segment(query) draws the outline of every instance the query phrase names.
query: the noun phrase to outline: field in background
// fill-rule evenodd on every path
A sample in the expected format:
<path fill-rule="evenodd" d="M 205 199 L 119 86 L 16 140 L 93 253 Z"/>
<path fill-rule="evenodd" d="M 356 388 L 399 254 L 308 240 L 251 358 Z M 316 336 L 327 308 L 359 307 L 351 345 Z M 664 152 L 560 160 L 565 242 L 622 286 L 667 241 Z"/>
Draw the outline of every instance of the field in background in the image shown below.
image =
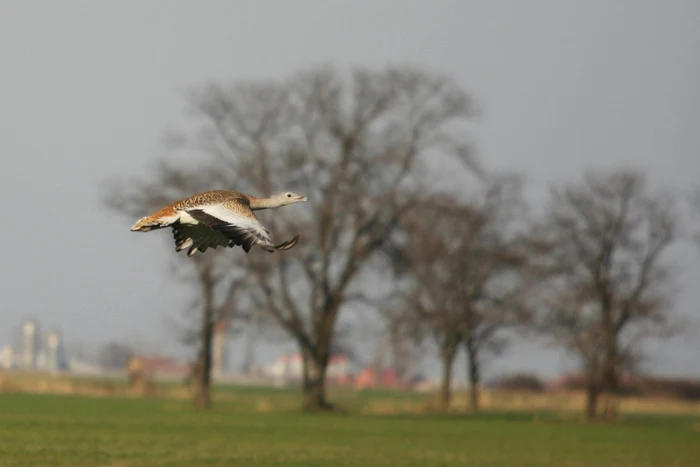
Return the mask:
<path fill-rule="evenodd" d="M 190 390 L 182 383 L 156 383 L 130 388 L 125 381 L 117 379 L 100 379 L 8 372 L 0 372 L 0 392 L 75 395 L 94 397 L 151 398 L 186 400 L 191 396 Z M 344 409 L 353 413 L 395 415 L 432 413 L 437 408 L 434 394 L 388 390 L 374 390 L 358 391 L 348 388 L 330 388 L 330 399 Z M 483 390 L 481 397 L 482 408 L 488 411 L 515 412 L 547 411 L 573 415 L 582 413 L 586 397 L 579 391 L 564 391 L 553 393 L 537 393 L 522 391 L 507 391 Z M 214 386 L 214 403 L 230 403 L 255 408 L 258 412 L 279 411 L 296 411 L 300 405 L 300 391 L 295 388 L 284 389 L 271 387 L 239 386 L 218 384 Z M 668 397 L 630 397 L 619 398 L 619 411 L 624 414 L 640 413 L 655 414 L 683 414 L 700 416 L 700 403 L 685 401 Z M 463 392 L 455 392 L 451 412 L 463 413 L 468 411 L 467 394 Z"/>
<path fill-rule="evenodd" d="M 506 414 L 393 416 L 328 414 L 314 415 L 294 413 L 274 406 L 263 412 L 254 402 L 263 398 L 287 397 L 282 390 L 275 396 L 270 392 L 249 389 L 240 391 L 240 396 L 220 397 L 214 409 L 207 413 L 195 413 L 187 401 L 170 399 L 102 398 L 25 394 L 0 394 L 0 467 L 37 466 L 111 466 L 115 467 L 202 466 L 396 466 L 514 465 L 519 466 L 693 466 L 700 458 L 700 419 L 687 416 L 631 416 L 619 425 L 588 425 L 564 420 L 552 414 L 526 412 Z"/>

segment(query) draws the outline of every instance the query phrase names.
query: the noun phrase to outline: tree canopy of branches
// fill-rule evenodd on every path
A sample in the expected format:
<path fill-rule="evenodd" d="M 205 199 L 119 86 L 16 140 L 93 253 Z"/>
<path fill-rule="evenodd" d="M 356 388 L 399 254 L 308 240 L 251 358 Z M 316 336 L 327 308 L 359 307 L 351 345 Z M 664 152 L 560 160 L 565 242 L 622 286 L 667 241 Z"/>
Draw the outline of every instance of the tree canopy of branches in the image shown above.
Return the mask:
<path fill-rule="evenodd" d="M 538 323 L 547 336 L 576 355 L 584 368 L 587 380 L 587 417 L 596 417 L 598 396 L 603 392 L 614 394 L 617 388 L 620 371 L 634 363 L 638 342 L 651 335 L 666 335 L 673 320 L 670 308 L 673 282 L 669 267 L 664 261 L 664 255 L 676 239 L 677 226 L 672 199 L 651 193 L 642 174 L 624 170 L 609 172 L 588 172 L 582 182 L 556 187 L 552 190 L 550 203 L 544 219 L 535 227 L 532 239 L 534 270 L 547 276 L 538 294 L 538 302 L 543 312 Z"/>
<path fill-rule="evenodd" d="M 426 200 L 405 219 L 405 225 L 408 236 L 401 249 L 401 261 L 396 261 L 401 273 L 400 304 L 404 319 L 413 324 L 418 335 L 427 330 L 439 348 L 443 369 L 440 396 L 440 408 L 445 411 L 449 406 L 452 368 L 459 346 L 463 344 L 467 360 L 467 371 L 470 381 L 471 406 L 473 410 L 478 410 L 478 386 L 480 379 L 480 361 L 485 352 L 500 352 L 506 342 L 499 331 L 516 324 L 523 318 L 518 298 L 524 292 L 521 271 L 526 263 L 513 230 L 509 224 L 518 190 L 512 190 L 512 185 L 501 181 L 489 186 L 482 202 L 462 203 L 453 198 L 441 196 Z"/>
<path fill-rule="evenodd" d="M 201 124 L 193 133 L 180 135 L 176 144 L 198 160 L 196 169 L 188 169 L 181 181 L 204 180 L 203 185 L 187 185 L 187 195 L 201 189 L 227 188 L 255 194 L 291 189 L 308 196 L 310 204 L 279 209 L 273 215 L 263 211 L 259 216 L 276 236 L 292 230 L 302 232 L 302 239 L 292 251 L 270 255 L 253 251 L 247 256 L 238 251 L 226 253 L 240 259 L 246 270 L 247 290 L 253 304 L 268 313 L 295 340 L 304 358 L 304 407 L 312 411 L 331 408 L 325 392 L 326 368 L 333 349 L 336 326 L 342 310 L 351 302 L 365 298 L 360 285 L 365 272 L 382 260 L 382 251 L 395 230 L 400 218 L 430 192 L 426 179 L 446 159 L 461 162 L 465 174 L 478 172 L 462 127 L 476 112 L 470 97 L 449 79 L 409 68 L 357 69 L 345 77 L 331 68 L 323 66 L 297 73 L 287 79 L 212 83 L 195 88 L 187 100 Z M 157 179 L 132 188 L 140 197 L 171 202 L 176 196 Z M 139 215 L 148 208 L 146 202 L 139 201 Z"/>

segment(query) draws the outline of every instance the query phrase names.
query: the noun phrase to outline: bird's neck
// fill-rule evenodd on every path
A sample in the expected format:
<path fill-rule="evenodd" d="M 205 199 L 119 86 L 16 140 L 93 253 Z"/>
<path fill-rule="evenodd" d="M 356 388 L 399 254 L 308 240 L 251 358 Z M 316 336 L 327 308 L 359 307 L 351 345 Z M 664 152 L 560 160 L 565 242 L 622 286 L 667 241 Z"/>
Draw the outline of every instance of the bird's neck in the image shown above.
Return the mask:
<path fill-rule="evenodd" d="M 277 199 L 271 198 L 261 198 L 249 196 L 249 201 L 251 210 L 260 210 L 280 207 L 281 205 Z"/>

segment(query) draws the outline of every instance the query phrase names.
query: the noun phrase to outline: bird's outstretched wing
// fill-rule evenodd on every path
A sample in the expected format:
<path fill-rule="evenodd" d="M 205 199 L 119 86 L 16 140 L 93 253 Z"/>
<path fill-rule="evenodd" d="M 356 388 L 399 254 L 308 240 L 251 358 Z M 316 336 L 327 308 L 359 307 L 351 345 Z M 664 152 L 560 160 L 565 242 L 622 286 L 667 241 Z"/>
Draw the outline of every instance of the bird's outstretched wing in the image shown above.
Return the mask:
<path fill-rule="evenodd" d="M 236 199 L 222 203 L 185 209 L 186 214 L 198 223 L 187 227 L 189 231 L 181 235 L 186 238 L 179 249 L 190 247 L 189 256 L 193 255 L 197 250 L 202 251 L 209 247 L 226 246 L 231 247 L 240 245 L 247 254 L 256 243 L 269 252 L 291 249 L 298 241 L 299 235 L 289 241 L 276 245 L 272 243 L 269 232 L 256 217 L 250 208 L 247 199 Z"/>
<path fill-rule="evenodd" d="M 250 210 L 246 213 L 244 207 L 234 206 L 227 206 L 223 204 L 214 205 L 187 209 L 186 212 L 195 220 L 228 239 L 234 245 L 241 246 L 247 254 L 256 243 L 262 246 L 272 246 L 269 232 L 260 222 Z"/>
<path fill-rule="evenodd" d="M 200 223 L 195 224 L 181 223 L 179 221 L 171 225 L 173 232 L 177 252 L 190 248 L 187 253 L 190 258 L 198 251 L 203 253 L 209 248 L 225 247 L 232 246 L 230 239 L 221 233 L 206 226 Z"/>

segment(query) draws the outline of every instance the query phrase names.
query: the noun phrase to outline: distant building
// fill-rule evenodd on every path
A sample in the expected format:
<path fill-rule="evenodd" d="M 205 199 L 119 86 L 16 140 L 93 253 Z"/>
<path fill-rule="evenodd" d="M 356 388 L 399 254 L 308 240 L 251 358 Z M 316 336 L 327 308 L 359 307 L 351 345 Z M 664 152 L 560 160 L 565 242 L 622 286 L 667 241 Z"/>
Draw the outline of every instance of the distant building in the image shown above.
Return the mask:
<path fill-rule="evenodd" d="M 75 374 L 92 375 L 104 375 L 105 373 L 103 368 L 97 364 L 86 361 L 76 358 L 69 358 L 67 362 L 67 367 L 71 373 Z"/>
<path fill-rule="evenodd" d="M 129 361 L 127 368 L 129 372 L 141 374 L 143 376 L 150 379 L 180 379 L 185 378 L 189 375 L 192 365 L 189 363 L 179 362 L 169 357 L 161 356 L 134 355 Z"/>
<path fill-rule="evenodd" d="M 38 346 L 38 328 L 35 322 L 31 320 L 27 320 L 24 324 L 22 330 L 21 366 L 25 368 L 34 368 L 37 362 Z"/>
<path fill-rule="evenodd" d="M 285 354 L 287 353 L 281 355 L 271 364 L 266 367 L 265 370 L 266 375 L 270 377 L 279 383 L 285 384 L 302 378 L 303 372 L 302 358 L 300 354 Z"/>
<path fill-rule="evenodd" d="M 355 381 L 355 386 L 357 389 L 378 388 L 400 388 L 404 387 L 396 371 L 389 369 L 383 369 L 378 371 L 374 367 L 369 367 L 362 370 L 358 375 Z"/>
<path fill-rule="evenodd" d="M 42 350 L 39 350 L 36 357 L 35 362 L 34 368 L 42 370 L 46 370 L 46 365 L 47 357 L 46 352 Z"/>
<path fill-rule="evenodd" d="M 280 384 L 287 384 L 301 381 L 303 377 L 303 359 L 300 353 L 286 353 L 279 356 L 277 360 L 265 368 L 265 374 Z M 342 384 L 352 380 L 352 375 L 349 366 L 349 360 L 345 355 L 331 356 L 327 369 L 327 379 L 330 384 Z"/>
<path fill-rule="evenodd" d="M 350 366 L 350 361 L 348 357 L 343 355 L 339 355 L 331 358 L 328 366 L 326 375 L 327 377 L 327 383 L 333 385 L 348 385 L 353 383 L 353 377 Z"/>
<path fill-rule="evenodd" d="M 4 346 L 0 355 L 0 367 L 7 369 L 14 367 L 14 362 L 15 358 L 13 348 L 9 345 Z"/>
<path fill-rule="evenodd" d="M 48 370 L 54 372 L 61 370 L 64 367 L 63 362 L 63 347 L 60 335 L 57 331 L 52 331 L 47 337 L 47 343 L 46 360 L 45 365 Z"/>

